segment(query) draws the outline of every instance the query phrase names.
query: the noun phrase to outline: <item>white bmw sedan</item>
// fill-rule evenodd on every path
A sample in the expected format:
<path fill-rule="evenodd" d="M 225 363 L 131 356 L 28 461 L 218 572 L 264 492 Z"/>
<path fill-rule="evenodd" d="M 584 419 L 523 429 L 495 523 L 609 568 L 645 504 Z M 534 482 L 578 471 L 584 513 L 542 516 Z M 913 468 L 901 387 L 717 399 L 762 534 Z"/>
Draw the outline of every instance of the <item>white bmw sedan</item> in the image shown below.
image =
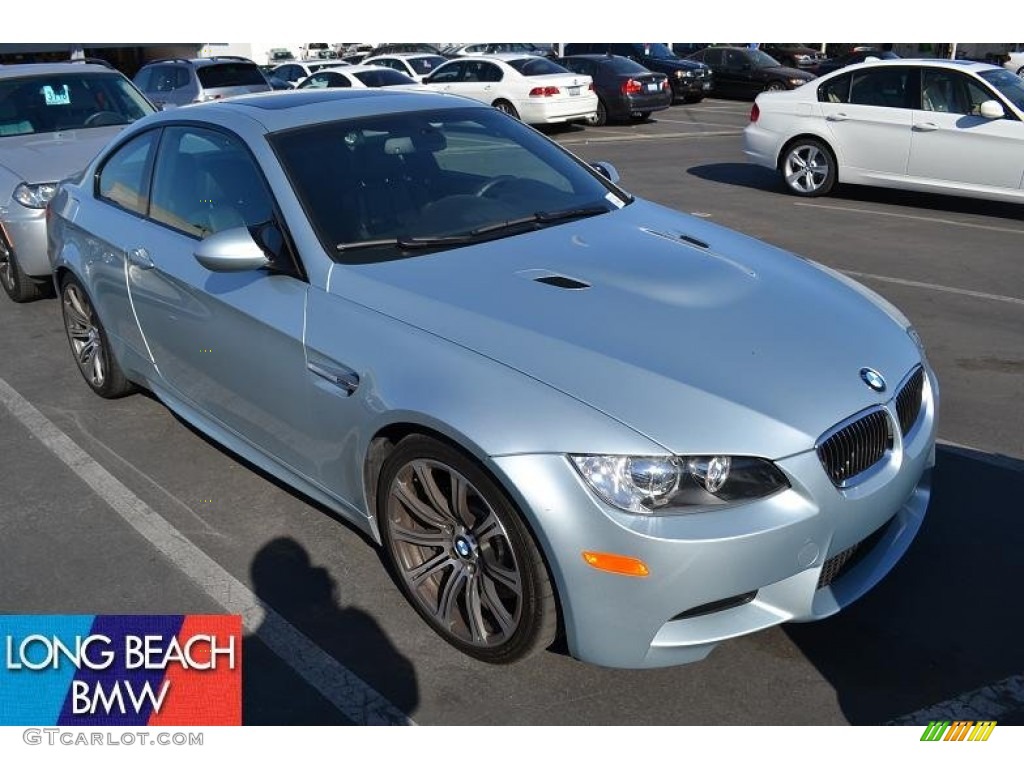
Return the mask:
<path fill-rule="evenodd" d="M 778 171 L 790 192 L 807 197 L 828 194 L 837 183 L 861 184 L 1024 203 L 1024 82 L 1015 74 L 989 64 L 938 60 L 898 60 L 870 62 L 845 68 L 792 91 L 759 95 L 752 109 L 751 120 L 744 133 L 745 151 L 751 161 Z"/>
<path fill-rule="evenodd" d="M 514 53 L 464 57 L 442 64 L 422 82 L 434 90 L 456 94 L 479 100 L 529 124 L 544 124 L 588 120 L 596 115 L 598 99 L 590 76 L 573 73 L 544 57 Z"/>

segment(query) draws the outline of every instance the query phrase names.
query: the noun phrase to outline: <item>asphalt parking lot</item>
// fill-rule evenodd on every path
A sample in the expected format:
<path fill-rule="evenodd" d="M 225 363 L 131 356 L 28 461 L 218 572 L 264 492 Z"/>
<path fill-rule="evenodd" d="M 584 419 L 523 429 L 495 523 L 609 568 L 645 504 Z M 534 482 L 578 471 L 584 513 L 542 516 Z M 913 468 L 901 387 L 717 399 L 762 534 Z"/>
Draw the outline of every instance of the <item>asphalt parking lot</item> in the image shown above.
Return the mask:
<path fill-rule="evenodd" d="M 433 634 L 399 594 L 371 543 L 329 512 L 286 489 L 200 436 L 149 396 L 105 402 L 92 395 L 71 362 L 56 300 L 20 306 L 0 301 L 0 444 L 4 487 L 0 497 L 0 611 L 14 613 L 243 613 L 246 617 L 244 716 L 248 724 L 312 724 L 414 720 L 421 724 L 875 724 L 904 719 L 928 721 L 930 714 L 1024 723 L 1024 623 L 1017 591 L 1024 578 L 1024 293 L 1024 210 L 1019 206 L 865 189 L 849 189 L 811 201 L 787 195 L 772 172 L 746 164 L 741 144 L 750 103 L 710 100 L 657 113 L 649 123 L 547 131 L 583 159 L 615 163 L 625 188 L 641 196 L 747 233 L 852 275 L 896 304 L 917 326 L 941 381 L 940 441 L 934 496 L 925 524 L 907 556 L 880 586 L 838 617 L 816 624 L 786 626 L 722 644 L 703 663 L 661 670 L 619 671 L 584 665 L 554 649 L 513 667 L 488 667 L 461 655 Z"/>

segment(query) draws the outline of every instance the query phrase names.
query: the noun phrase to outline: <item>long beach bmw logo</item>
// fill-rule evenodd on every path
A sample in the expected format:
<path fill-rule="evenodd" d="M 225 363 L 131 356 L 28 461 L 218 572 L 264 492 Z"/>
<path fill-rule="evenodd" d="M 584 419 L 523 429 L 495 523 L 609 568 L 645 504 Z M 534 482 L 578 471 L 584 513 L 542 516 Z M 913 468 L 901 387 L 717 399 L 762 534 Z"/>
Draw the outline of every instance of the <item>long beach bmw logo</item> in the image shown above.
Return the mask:
<path fill-rule="evenodd" d="M 873 369 L 864 367 L 860 371 L 860 376 L 865 383 L 872 389 L 877 392 L 883 392 L 886 388 L 886 384 L 885 380 L 881 374 Z"/>

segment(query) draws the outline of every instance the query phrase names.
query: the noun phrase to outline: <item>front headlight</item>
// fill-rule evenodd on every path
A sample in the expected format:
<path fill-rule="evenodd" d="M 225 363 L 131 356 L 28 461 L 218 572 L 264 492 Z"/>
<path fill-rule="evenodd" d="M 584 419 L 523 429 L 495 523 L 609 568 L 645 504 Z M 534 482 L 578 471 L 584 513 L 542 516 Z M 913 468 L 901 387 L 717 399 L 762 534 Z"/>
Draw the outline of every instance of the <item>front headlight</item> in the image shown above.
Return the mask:
<path fill-rule="evenodd" d="M 802 78 L 789 78 L 788 82 L 794 86 L 798 86 L 802 85 L 808 81 Z"/>
<path fill-rule="evenodd" d="M 772 462 L 760 458 L 733 456 L 636 456 L 575 455 L 569 457 L 582 477 L 600 498 L 619 509 L 639 514 L 666 513 L 683 513 L 761 498 L 790 486 L 784 475 Z"/>
<path fill-rule="evenodd" d="M 57 183 L 51 183 L 33 184 L 21 183 L 14 189 L 13 198 L 18 202 L 24 206 L 35 209 L 40 209 L 45 208 L 48 202 L 53 198 L 56 193 L 58 185 Z"/>
<path fill-rule="evenodd" d="M 689 78 L 693 76 L 693 72 L 689 70 L 676 70 L 674 74 L 677 79 L 682 79 Z"/>

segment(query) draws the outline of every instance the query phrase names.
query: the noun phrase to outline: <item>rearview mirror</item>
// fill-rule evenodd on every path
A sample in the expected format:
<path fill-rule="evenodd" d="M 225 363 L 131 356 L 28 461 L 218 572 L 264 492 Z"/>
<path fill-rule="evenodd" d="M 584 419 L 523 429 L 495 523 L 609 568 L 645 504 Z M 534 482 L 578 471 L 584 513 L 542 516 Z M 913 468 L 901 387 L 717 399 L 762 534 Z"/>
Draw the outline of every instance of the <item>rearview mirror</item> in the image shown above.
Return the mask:
<path fill-rule="evenodd" d="M 999 119 L 1005 117 L 1005 112 L 1003 107 L 997 100 L 988 100 L 981 103 L 980 108 L 980 114 L 983 118 L 990 119 Z"/>
<path fill-rule="evenodd" d="M 197 245 L 194 256 L 201 265 L 213 272 L 235 272 L 256 270 L 270 265 L 270 262 L 261 248 L 253 239 L 247 227 L 238 227 L 219 232 L 204 239 Z"/>

